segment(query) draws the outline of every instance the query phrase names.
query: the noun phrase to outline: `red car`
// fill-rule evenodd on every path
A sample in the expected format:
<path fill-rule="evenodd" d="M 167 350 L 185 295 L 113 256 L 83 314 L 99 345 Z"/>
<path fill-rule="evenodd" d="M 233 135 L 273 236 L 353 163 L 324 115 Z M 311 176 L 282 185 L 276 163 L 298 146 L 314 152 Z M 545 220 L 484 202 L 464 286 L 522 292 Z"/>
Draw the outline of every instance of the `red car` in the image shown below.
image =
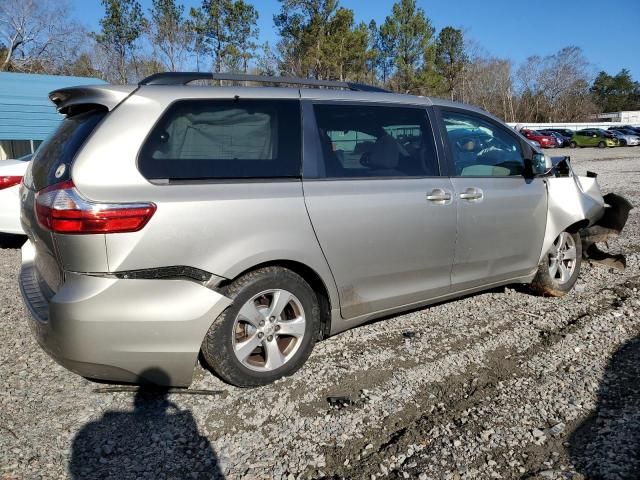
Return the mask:
<path fill-rule="evenodd" d="M 527 129 L 523 129 L 520 131 L 527 139 L 536 141 L 540 144 L 541 148 L 553 148 L 557 146 L 556 139 L 552 136 L 543 134 L 537 131 Z"/>

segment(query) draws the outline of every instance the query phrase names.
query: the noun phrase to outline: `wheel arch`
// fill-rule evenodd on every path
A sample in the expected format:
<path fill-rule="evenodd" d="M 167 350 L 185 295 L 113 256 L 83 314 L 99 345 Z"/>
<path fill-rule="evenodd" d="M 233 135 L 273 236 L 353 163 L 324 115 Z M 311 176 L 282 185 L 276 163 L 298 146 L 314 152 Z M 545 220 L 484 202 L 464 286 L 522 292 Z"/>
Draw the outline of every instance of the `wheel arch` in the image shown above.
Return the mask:
<path fill-rule="evenodd" d="M 288 269 L 301 276 L 311 287 L 317 295 L 320 311 L 321 328 L 320 333 L 320 339 L 325 338 L 330 335 L 332 316 L 332 307 L 338 308 L 337 299 L 333 297 L 325 279 L 313 268 L 299 261 L 284 259 L 277 259 L 262 262 L 251 266 L 234 275 L 232 279 L 225 280 L 218 285 L 218 288 L 223 287 L 239 277 L 257 269 L 268 267 L 280 267 Z"/>
<path fill-rule="evenodd" d="M 589 224 L 590 223 L 588 219 L 584 219 L 576 222 L 566 227 L 564 230 L 569 232 L 572 233 L 578 233 L 581 229 L 586 228 Z"/>

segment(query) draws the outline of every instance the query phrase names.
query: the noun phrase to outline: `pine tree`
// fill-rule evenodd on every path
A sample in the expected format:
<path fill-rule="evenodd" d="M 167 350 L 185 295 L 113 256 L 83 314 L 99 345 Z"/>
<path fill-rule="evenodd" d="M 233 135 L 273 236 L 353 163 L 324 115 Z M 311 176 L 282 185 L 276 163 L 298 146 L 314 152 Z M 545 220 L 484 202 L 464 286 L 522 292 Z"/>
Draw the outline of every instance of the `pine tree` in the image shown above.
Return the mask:
<path fill-rule="evenodd" d="M 94 35 L 95 41 L 107 51 L 115 55 L 117 75 L 117 80 L 124 85 L 128 80 L 128 65 L 133 56 L 136 41 L 140 38 L 147 24 L 140 5 L 137 0 L 101 0 L 105 10 L 105 16 L 100 20 L 101 32 Z"/>

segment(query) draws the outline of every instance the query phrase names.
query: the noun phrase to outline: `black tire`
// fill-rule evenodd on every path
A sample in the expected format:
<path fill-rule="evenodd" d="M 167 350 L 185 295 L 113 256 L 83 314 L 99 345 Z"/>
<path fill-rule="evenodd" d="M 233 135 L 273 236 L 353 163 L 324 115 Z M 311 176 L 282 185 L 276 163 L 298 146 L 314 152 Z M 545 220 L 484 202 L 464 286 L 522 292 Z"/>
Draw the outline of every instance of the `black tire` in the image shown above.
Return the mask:
<path fill-rule="evenodd" d="M 619 146 L 626 147 L 627 145 L 627 144 L 626 140 L 622 139 L 621 139 L 619 143 Z"/>
<path fill-rule="evenodd" d="M 575 141 L 571 141 L 569 144 L 570 148 L 575 148 L 577 147 L 577 143 Z"/>
<path fill-rule="evenodd" d="M 537 273 L 531 284 L 531 289 L 536 293 L 543 296 L 561 297 L 568 293 L 574 286 L 579 276 L 582 260 L 582 245 L 579 233 L 564 232 L 560 235 L 567 234 L 572 238 L 575 246 L 575 266 L 569 278 L 564 282 L 551 275 L 550 270 L 550 265 L 553 255 L 551 251 L 546 254 L 539 265 Z M 560 237 L 554 241 L 554 246 Z"/>
<path fill-rule="evenodd" d="M 223 380 L 238 387 L 255 387 L 268 384 L 284 376 L 289 376 L 295 372 L 305 363 L 312 351 L 319 334 L 320 326 L 320 310 L 317 295 L 304 279 L 290 270 L 276 266 L 261 268 L 243 275 L 224 288 L 222 293 L 233 300 L 233 304 L 226 309 L 211 325 L 204 339 L 201 349 L 204 360 L 213 372 Z M 294 295 L 301 305 L 306 322 L 303 335 L 295 353 L 279 368 L 268 371 L 256 371 L 244 365 L 236 355 L 233 344 L 236 333 L 234 329 L 236 317 L 244 305 L 263 292 L 276 289 L 285 290 Z"/>
<path fill-rule="evenodd" d="M 600 141 L 598 144 L 598 148 L 604 148 L 606 147 L 606 143 L 604 141 Z"/>

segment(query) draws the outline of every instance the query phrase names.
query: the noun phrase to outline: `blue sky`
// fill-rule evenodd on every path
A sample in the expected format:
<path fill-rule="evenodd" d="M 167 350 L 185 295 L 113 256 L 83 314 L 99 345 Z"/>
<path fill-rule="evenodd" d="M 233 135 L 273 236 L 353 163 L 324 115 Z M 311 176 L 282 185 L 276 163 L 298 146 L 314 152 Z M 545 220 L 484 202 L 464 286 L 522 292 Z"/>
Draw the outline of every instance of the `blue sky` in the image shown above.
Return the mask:
<path fill-rule="evenodd" d="M 568 45 L 577 45 L 583 49 L 595 71 L 604 70 L 611 74 L 617 73 L 621 68 L 628 68 L 636 80 L 640 81 L 640 45 L 637 34 L 640 30 L 640 0 L 583 0 L 579 2 L 530 2 L 519 0 L 417 0 L 418 5 L 423 8 L 438 30 L 448 25 L 464 29 L 468 37 L 479 44 L 491 55 L 510 59 L 518 63 L 532 55 L 549 55 Z M 368 21 L 373 18 L 380 24 L 390 13 L 394 0 L 340 0 L 341 5 L 354 10 L 357 21 Z M 260 41 L 276 41 L 272 18 L 279 9 L 278 0 L 249 0 L 259 11 Z M 98 21 L 104 12 L 100 0 L 71 0 L 73 15 L 94 30 L 99 28 Z M 183 0 L 187 8 L 200 4 L 199 0 Z M 152 0 L 139 0 L 146 12 L 149 8 Z"/>

